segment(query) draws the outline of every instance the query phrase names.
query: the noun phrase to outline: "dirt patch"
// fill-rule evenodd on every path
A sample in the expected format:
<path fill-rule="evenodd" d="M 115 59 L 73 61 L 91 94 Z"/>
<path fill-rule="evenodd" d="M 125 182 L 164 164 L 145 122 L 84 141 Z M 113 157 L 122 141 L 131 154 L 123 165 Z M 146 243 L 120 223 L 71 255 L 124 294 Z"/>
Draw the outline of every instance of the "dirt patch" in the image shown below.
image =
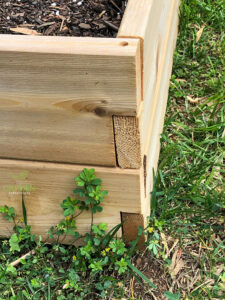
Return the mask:
<path fill-rule="evenodd" d="M 136 278 L 133 278 L 130 283 L 130 289 L 133 290 L 134 294 L 141 299 L 150 300 L 154 299 L 160 300 L 165 299 L 164 294 L 168 289 L 168 280 L 165 274 L 164 270 L 163 265 L 160 260 L 151 257 L 149 251 L 145 251 L 143 254 L 136 257 L 133 262 L 136 267 L 154 284 L 158 287 L 155 291 L 147 285 Z"/>
<path fill-rule="evenodd" d="M 76 36 L 99 37 L 116 37 L 125 10 L 127 1 L 125 0 L 31 0 L 0 0 L 0 33 L 7 34 L 35 34 L 59 36 Z"/>

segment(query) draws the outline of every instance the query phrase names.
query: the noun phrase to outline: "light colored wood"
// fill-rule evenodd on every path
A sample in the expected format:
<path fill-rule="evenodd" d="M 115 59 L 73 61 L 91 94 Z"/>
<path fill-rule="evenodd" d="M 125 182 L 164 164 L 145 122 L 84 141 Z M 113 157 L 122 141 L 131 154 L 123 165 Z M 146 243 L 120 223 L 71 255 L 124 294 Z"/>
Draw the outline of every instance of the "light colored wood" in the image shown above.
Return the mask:
<path fill-rule="evenodd" d="M 116 166 L 112 117 L 113 114 L 136 114 L 137 104 L 140 100 L 140 46 L 138 40 L 103 39 L 52 37 L 22 36 L 0 35 L 0 157 L 46 161 L 52 161 L 111 166 Z"/>
<path fill-rule="evenodd" d="M 71 163 L 80 163 L 111 166 L 116 166 L 112 117 L 108 116 L 101 117 L 92 112 L 73 110 L 72 105 L 61 109 L 51 104 L 47 105 L 43 102 L 29 103 L 19 100 L 15 106 L 7 100 L 6 102 L 0 100 L 0 157 L 46 161 L 59 161 Z M 84 100 L 81 105 L 84 105 Z"/>
<path fill-rule="evenodd" d="M 177 35 L 178 21 L 179 0 L 154 0 L 145 0 L 139 1 L 133 0 L 129 0 L 128 5 L 118 35 L 121 38 L 127 37 L 132 38 L 139 38 L 141 42 L 141 46 L 143 53 L 143 102 L 140 103 L 138 114 L 141 145 L 142 175 L 140 178 L 141 182 L 141 186 L 143 186 L 141 200 L 142 213 L 146 218 L 150 212 L 150 193 L 153 186 L 153 170 L 157 171 L 158 160 L 160 149 L 160 135 L 162 131 L 167 101 L 169 85 L 169 81 L 171 74 L 173 53 Z"/>
<path fill-rule="evenodd" d="M 141 39 L 143 54 L 143 94 L 144 102 L 147 98 L 150 103 L 149 95 L 149 91 L 154 91 L 159 64 L 162 44 L 164 41 L 167 30 L 168 21 L 175 16 L 170 14 L 175 2 L 179 0 L 145 0 L 139 1 L 133 0 L 129 0 L 118 35 L 118 37 L 137 38 Z"/>
<path fill-rule="evenodd" d="M 163 128 L 165 114 L 166 110 L 169 87 L 169 80 L 171 75 L 173 59 L 173 53 L 175 48 L 178 26 L 178 17 L 179 1 L 174 1 L 173 5 L 171 8 L 169 22 L 167 26 L 167 32 L 163 43 L 162 44 L 159 59 L 159 66 L 157 79 L 151 109 L 147 110 L 147 106 L 140 117 L 141 129 L 141 133 L 144 147 L 143 154 L 146 158 L 146 181 L 148 184 L 146 187 L 146 196 L 145 200 L 142 204 L 143 211 L 142 212 L 145 216 L 150 210 L 150 201 L 148 200 L 153 187 L 153 170 L 157 172 L 159 154 L 160 152 L 160 138 Z"/>
<path fill-rule="evenodd" d="M 136 39 L 113 39 L 66 37 L 30 36 L 4 35 L 0 35 L 0 64 L 1 68 L 0 79 L 0 91 L 1 99 L 15 101 L 23 100 L 27 103 L 39 101 L 45 103 L 50 101 L 61 107 L 69 105 L 77 106 L 82 110 L 94 110 L 94 108 L 101 108 L 107 115 L 118 114 L 135 114 L 140 97 L 140 88 L 137 84 L 137 77 L 140 77 L 139 71 L 140 42 Z"/>
<path fill-rule="evenodd" d="M 52 226 L 57 224 L 62 218 L 62 209 L 60 205 L 65 198 L 69 195 L 73 195 L 73 191 L 75 187 L 74 179 L 82 170 L 86 166 L 64 164 L 46 163 L 9 160 L 0 160 L 0 205 L 14 206 L 20 218 L 22 215 L 21 194 L 8 193 L 8 189 L 14 191 L 20 187 L 26 187 L 31 190 L 30 194 L 25 195 L 25 203 L 27 210 L 28 220 L 28 224 L 32 226 L 32 231 L 45 237 L 46 231 Z M 97 223 L 105 222 L 109 224 L 109 229 L 121 222 L 120 212 L 141 213 L 141 202 L 139 201 L 141 191 L 139 170 L 123 170 L 119 168 L 109 168 L 95 167 L 96 175 L 103 180 L 103 189 L 109 190 L 109 195 L 105 197 L 103 208 L 103 212 L 95 215 L 94 222 Z M 77 221 L 78 229 L 83 233 L 90 230 L 90 213 L 88 212 L 81 215 Z M 9 235 L 12 231 L 12 226 L 0 216 L 0 236 Z"/>
<path fill-rule="evenodd" d="M 117 160 L 119 166 L 124 169 L 128 168 L 132 169 L 136 169 L 140 168 L 141 164 L 140 134 L 138 121 L 136 117 L 132 117 L 114 116 L 113 118 L 114 122 L 114 126 L 115 140 Z"/>
<path fill-rule="evenodd" d="M 170 5 L 164 13 L 167 14 L 167 22 L 164 26 L 163 39 L 161 39 L 158 50 L 157 59 L 157 70 L 156 74 L 154 87 L 153 91 L 149 89 L 146 95 L 147 100 L 143 105 L 143 111 L 140 117 L 140 122 L 142 130 L 141 134 L 144 147 L 144 152 L 146 155 L 149 148 L 150 142 L 150 138 L 151 134 L 158 134 L 158 139 L 162 131 L 162 127 L 164 122 L 165 111 L 167 102 L 169 86 L 169 82 L 171 75 L 173 58 L 173 54 L 175 46 L 177 35 L 178 24 L 179 0 L 172 0 Z M 162 124 L 159 127 L 158 124 Z"/>
<path fill-rule="evenodd" d="M 179 0 L 159 0 L 155 1 L 149 0 L 138 1 L 134 0 L 129 0 L 128 5 L 118 35 L 119 38 L 139 38 L 141 42 L 141 48 L 143 52 L 142 56 L 143 86 L 143 93 L 144 101 L 140 103 L 138 114 L 138 119 L 132 130 L 140 132 L 140 141 L 139 162 L 141 162 L 143 171 L 142 182 L 146 189 L 145 194 L 141 197 L 146 200 L 142 203 L 143 213 L 148 215 L 150 208 L 150 193 L 152 185 L 151 181 L 152 177 L 152 169 L 157 169 L 158 158 L 160 146 L 159 142 L 163 124 L 168 94 L 169 80 L 171 74 L 172 60 L 175 41 L 177 36 Z M 124 156 L 128 155 L 132 157 L 131 148 L 125 152 Z M 133 143 L 136 142 L 134 137 Z"/>

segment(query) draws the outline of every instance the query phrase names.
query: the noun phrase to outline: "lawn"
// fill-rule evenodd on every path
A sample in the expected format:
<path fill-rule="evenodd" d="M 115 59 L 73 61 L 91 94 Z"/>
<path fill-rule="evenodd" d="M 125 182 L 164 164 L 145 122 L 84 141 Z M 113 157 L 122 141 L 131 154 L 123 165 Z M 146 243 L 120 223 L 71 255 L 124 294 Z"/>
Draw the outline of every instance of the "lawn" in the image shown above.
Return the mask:
<path fill-rule="evenodd" d="M 18 232 L 9 240 L 5 239 L 0 240 L 0 300 L 45 299 L 74 299 L 78 300 L 85 299 L 167 299 L 172 300 L 187 299 L 224 299 L 225 291 L 225 247 L 224 243 L 225 199 L 224 165 L 225 149 L 225 63 L 224 59 L 225 49 L 225 2 L 221 0 L 183 0 L 181 6 L 179 33 L 175 54 L 165 123 L 161 141 L 161 149 L 158 172 L 155 176 L 149 224 L 145 231 L 147 238 L 146 248 L 144 252 L 125 247 L 123 241 L 115 240 L 114 235 L 106 236 L 105 225 L 93 227 L 92 232 L 96 235 L 93 241 L 90 235 L 86 237 L 89 242 L 86 246 L 78 248 L 62 245 L 56 242 L 51 246 L 40 241 L 36 243 L 25 224 L 25 230 Z M 71 229 L 75 225 L 69 217 L 75 206 L 68 200 L 62 205 L 66 222 L 70 222 Z M 9 264 L 34 248 L 35 252 L 15 266 Z M 13 212 L 4 211 L 1 207 L 3 213 L 14 220 Z M 26 223 L 26 208 L 24 207 L 24 223 Z M 65 224 L 61 223 L 57 230 L 62 230 Z M 101 186 L 100 181 L 96 180 L 94 185 Z M 77 178 L 76 183 L 79 187 L 81 179 Z M 104 193 L 98 197 L 105 197 Z"/>

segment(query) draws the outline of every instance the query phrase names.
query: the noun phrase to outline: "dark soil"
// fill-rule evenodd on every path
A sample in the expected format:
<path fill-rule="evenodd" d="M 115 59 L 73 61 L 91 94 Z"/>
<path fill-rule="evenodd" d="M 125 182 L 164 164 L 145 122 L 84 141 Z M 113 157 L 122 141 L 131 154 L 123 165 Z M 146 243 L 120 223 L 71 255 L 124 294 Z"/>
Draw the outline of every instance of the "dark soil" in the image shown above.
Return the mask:
<path fill-rule="evenodd" d="M 166 273 L 160 260 L 158 260 L 150 255 L 149 251 L 146 251 L 141 254 L 136 256 L 133 261 L 133 263 L 151 282 L 157 286 L 157 288 L 153 293 L 149 287 L 146 283 L 142 282 L 136 278 L 131 282 L 132 288 L 134 292 L 138 299 L 151 300 L 155 299 L 160 300 L 165 299 L 164 294 L 169 288 L 168 283 L 168 279 Z"/>
<path fill-rule="evenodd" d="M 23 30 L 25 34 L 36 34 L 60 36 L 78 36 L 101 37 L 116 37 L 125 9 L 127 0 L 0 0 L 0 33 L 7 34 L 18 34 L 19 30 Z"/>

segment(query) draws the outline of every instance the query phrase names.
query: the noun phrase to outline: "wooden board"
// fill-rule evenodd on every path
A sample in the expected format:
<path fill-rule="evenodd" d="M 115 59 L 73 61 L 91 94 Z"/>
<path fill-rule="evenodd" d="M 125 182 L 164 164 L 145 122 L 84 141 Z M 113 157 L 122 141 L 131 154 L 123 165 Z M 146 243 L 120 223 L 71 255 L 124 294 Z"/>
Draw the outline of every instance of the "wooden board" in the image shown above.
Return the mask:
<path fill-rule="evenodd" d="M 14 206 L 20 218 L 22 216 L 21 201 L 21 193 L 12 193 L 21 187 L 30 187 L 31 192 L 25 198 L 29 225 L 32 225 L 33 232 L 40 235 L 45 236 L 47 230 L 52 226 L 58 223 L 62 218 L 62 209 L 60 205 L 67 195 L 71 195 L 75 186 L 74 179 L 82 170 L 86 166 L 78 165 L 33 162 L 9 160 L 0 160 L 0 205 Z M 121 222 L 120 212 L 137 213 L 141 213 L 141 203 L 140 199 L 141 191 L 139 170 L 124 170 L 117 168 L 107 168 L 95 167 L 96 175 L 103 180 L 103 188 L 109 191 L 109 195 L 105 199 L 103 206 L 103 212 L 95 215 L 94 222 L 97 223 L 105 222 L 109 224 L 109 229 Z M 90 213 L 85 213 L 79 217 L 78 224 L 78 229 L 83 233 L 90 230 Z M 0 236 L 9 235 L 12 231 L 12 226 L 0 216 Z"/>
<path fill-rule="evenodd" d="M 62 109 L 62 110 L 50 106 L 46 107 L 45 105 L 40 103 L 39 106 L 33 107 L 21 102 L 15 106 L 11 105 L 7 100 L 7 105 L 0 101 L 0 157 L 11 158 L 46 161 L 79 162 L 90 164 L 95 164 L 112 166 L 116 166 L 112 118 L 108 116 L 104 117 L 100 117 L 92 113 Z"/>
<path fill-rule="evenodd" d="M 171 6 L 169 22 L 167 26 L 167 31 L 165 39 L 162 45 L 161 53 L 160 55 L 158 75 L 152 103 L 151 112 L 149 115 L 143 113 L 141 117 L 140 116 L 142 127 L 142 138 L 145 139 L 145 143 L 144 154 L 147 158 L 146 165 L 147 172 L 146 176 L 148 184 L 146 193 L 150 196 L 150 193 L 152 189 L 153 180 L 153 169 L 157 172 L 159 154 L 160 152 L 160 137 L 163 130 L 164 121 L 167 104 L 168 93 L 173 61 L 173 53 L 176 45 L 176 41 L 178 28 L 178 21 L 179 1 L 174 1 L 172 8 Z M 145 201 L 146 205 L 143 211 L 149 211 L 148 201 Z M 148 126 L 144 125 L 148 122 Z"/>
<path fill-rule="evenodd" d="M 129 0 L 119 31 L 118 36 L 122 38 L 126 37 L 133 38 L 139 38 L 142 44 L 143 58 L 143 95 L 144 101 L 150 90 L 154 90 L 157 75 L 160 56 L 162 49 L 162 44 L 164 41 L 166 33 L 168 29 L 168 23 L 178 13 L 173 10 L 174 4 L 180 0 L 145 0 L 139 1 L 133 0 Z M 174 13 L 171 15 L 171 10 Z"/>
<path fill-rule="evenodd" d="M 119 38 L 139 38 L 141 42 L 142 58 L 143 96 L 143 100 L 140 104 L 136 120 L 133 126 L 133 132 L 140 132 L 140 149 L 139 153 L 140 157 L 136 159 L 143 168 L 144 175 L 143 179 L 148 183 L 146 192 L 149 197 L 150 189 L 150 178 L 152 178 L 152 169 L 157 167 L 159 148 L 159 141 L 162 130 L 168 94 L 169 82 L 171 74 L 172 61 L 174 48 L 177 35 L 179 0 L 145 0 L 139 1 L 133 0 L 129 0 L 128 4 L 118 35 Z M 132 157 L 136 153 L 136 149 L 132 151 L 128 150 L 125 155 Z M 145 211 L 149 211 L 149 201 L 145 200 L 148 206 Z M 134 138 L 133 144 L 136 142 Z"/>
<path fill-rule="evenodd" d="M 135 115 L 141 98 L 140 77 L 140 44 L 138 40 L 128 39 L 107 39 L 25 36 L 0 35 L 0 157 L 10 158 L 78 163 L 112 166 L 116 166 L 112 114 L 127 115 Z"/>
<path fill-rule="evenodd" d="M 119 31 L 118 37 L 139 37 L 142 43 L 143 57 L 143 88 L 144 102 L 141 103 L 139 108 L 138 117 L 140 117 L 140 123 L 142 146 L 145 150 L 149 148 L 149 132 L 152 132 L 152 126 L 155 116 L 157 107 L 159 111 L 163 110 L 162 106 L 159 102 L 159 91 L 164 99 L 160 102 L 166 103 L 168 93 L 168 85 L 171 72 L 171 65 L 175 43 L 177 35 L 179 0 L 157 0 L 159 1 L 145 0 L 141 1 L 129 0 L 127 9 Z M 157 115 L 156 119 L 160 119 Z M 160 122 L 163 123 L 163 118 Z"/>
<path fill-rule="evenodd" d="M 126 14 L 119 32 L 119 36 L 135 37 L 139 37 L 142 42 L 143 52 L 143 77 L 144 91 L 143 89 L 144 100 L 141 104 L 139 110 L 136 123 L 133 130 L 140 130 L 141 158 L 142 167 L 141 185 L 143 186 L 141 200 L 142 213 L 145 218 L 149 216 L 150 208 L 150 196 L 153 186 L 153 171 L 157 172 L 158 161 L 160 149 L 160 137 L 163 127 L 168 95 L 169 85 L 169 80 L 171 75 L 173 58 L 173 54 L 176 42 L 178 25 L 179 0 L 174 0 L 170 1 L 164 0 L 155 1 L 145 0 L 141 1 L 129 0 Z M 129 28 L 128 23 L 133 24 Z"/>

